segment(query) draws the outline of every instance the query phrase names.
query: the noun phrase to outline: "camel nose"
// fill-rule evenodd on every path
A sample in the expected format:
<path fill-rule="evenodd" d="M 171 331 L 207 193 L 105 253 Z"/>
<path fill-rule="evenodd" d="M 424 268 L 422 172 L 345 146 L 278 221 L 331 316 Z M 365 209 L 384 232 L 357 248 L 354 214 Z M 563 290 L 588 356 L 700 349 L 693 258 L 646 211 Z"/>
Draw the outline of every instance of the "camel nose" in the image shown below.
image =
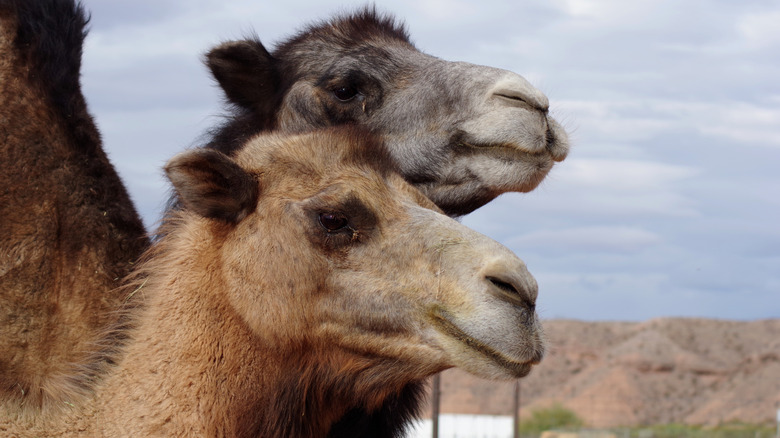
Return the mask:
<path fill-rule="evenodd" d="M 487 290 L 496 297 L 509 303 L 526 309 L 532 314 L 535 310 L 535 304 L 538 293 L 538 285 L 523 263 L 518 261 L 510 264 L 514 266 L 510 266 L 505 262 L 495 262 L 487 267 L 482 273 L 484 280 L 487 284 Z"/>
<path fill-rule="evenodd" d="M 498 99 L 507 105 L 520 107 L 525 106 L 530 107 L 545 114 L 549 113 L 549 100 L 542 92 L 534 87 L 524 77 L 511 73 L 502 77 L 494 84 L 489 95 L 491 98 Z"/>

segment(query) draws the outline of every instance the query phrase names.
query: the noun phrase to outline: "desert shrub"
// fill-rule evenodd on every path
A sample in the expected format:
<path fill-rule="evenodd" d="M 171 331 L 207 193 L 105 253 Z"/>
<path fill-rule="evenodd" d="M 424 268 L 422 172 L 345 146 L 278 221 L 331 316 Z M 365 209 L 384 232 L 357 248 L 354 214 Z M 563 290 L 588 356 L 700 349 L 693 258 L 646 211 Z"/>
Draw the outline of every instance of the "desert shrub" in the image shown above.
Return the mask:
<path fill-rule="evenodd" d="M 558 403 L 549 407 L 533 410 L 530 419 L 524 420 L 520 422 L 520 433 L 524 435 L 535 434 L 548 430 L 559 429 L 574 429 L 582 427 L 584 423 L 573 411 L 567 409 Z"/>
<path fill-rule="evenodd" d="M 650 426 L 639 429 L 632 430 L 628 436 L 634 437 L 671 438 L 775 438 L 775 430 L 773 426 L 738 423 L 729 423 L 714 427 L 706 427 L 678 424 L 670 424 Z"/>

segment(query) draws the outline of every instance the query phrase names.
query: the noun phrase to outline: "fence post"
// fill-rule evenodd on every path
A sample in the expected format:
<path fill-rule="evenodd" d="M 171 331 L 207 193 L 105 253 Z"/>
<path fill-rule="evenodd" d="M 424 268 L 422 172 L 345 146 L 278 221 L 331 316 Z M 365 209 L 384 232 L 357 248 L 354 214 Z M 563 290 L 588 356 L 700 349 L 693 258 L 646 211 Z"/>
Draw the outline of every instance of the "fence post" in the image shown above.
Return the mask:
<path fill-rule="evenodd" d="M 515 381 L 514 393 L 513 414 L 514 412 L 513 433 L 513 437 L 518 438 L 521 436 L 519 431 L 520 427 L 520 379 Z"/>
<path fill-rule="evenodd" d="M 441 374 L 439 373 L 433 377 L 432 400 L 432 438 L 439 438 L 439 420 L 440 398 L 440 378 Z"/>

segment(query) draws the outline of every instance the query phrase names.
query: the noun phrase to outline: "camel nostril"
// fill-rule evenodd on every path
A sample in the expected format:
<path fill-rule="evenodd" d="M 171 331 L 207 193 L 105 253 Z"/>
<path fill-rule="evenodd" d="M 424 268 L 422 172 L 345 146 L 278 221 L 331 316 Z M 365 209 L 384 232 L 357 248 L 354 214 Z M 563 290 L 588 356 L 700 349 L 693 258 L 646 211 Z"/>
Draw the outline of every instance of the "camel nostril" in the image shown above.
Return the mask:
<path fill-rule="evenodd" d="M 546 140 L 546 148 L 551 151 L 553 150 L 553 149 L 556 145 L 556 140 L 555 135 L 552 128 L 548 125 L 547 130 L 545 134 Z"/>
<path fill-rule="evenodd" d="M 495 93 L 494 96 L 512 101 L 517 104 L 525 104 L 530 106 L 532 104 L 530 104 L 524 99 L 522 97 L 508 94 Z"/>
<path fill-rule="evenodd" d="M 494 97 L 499 98 L 511 106 L 518 107 L 524 107 L 527 109 L 535 110 L 540 112 L 546 116 L 549 111 L 549 104 L 538 100 L 531 97 L 527 97 L 515 94 L 511 94 L 510 92 L 498 92 L 493 94 Z"/>
<path fill-rule="evenodd" d="M 511 282 L 503 280 L 493 276 L 486 276 L 486 280 L 494 286 L 500 292 L 499 297 L 511 302 L 513 304 L 520 305 L 526 308 L 531 312 L 535 312 L 535 302 L 529 298 L 527 294 L 522 292 L 522 288 L 517 286 Z"/>
<path fill-rule="evenodd" d="M 508 293 L 515 294 L 519 295 L 519 292 L 516 287 L 509 283 L 501 280 L 495 277 L 490 277 L 490 276 L 486 278 L 490 283 Z"/>

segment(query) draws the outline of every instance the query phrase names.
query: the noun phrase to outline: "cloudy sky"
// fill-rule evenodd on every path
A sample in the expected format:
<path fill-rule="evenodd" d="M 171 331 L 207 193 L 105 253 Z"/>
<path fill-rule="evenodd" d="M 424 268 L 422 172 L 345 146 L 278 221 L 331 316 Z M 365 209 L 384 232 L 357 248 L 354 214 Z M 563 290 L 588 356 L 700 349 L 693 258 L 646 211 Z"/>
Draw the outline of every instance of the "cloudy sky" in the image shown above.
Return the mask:
<path fill-rule="evenodd" d="M 780 317 L 780 25 L 780 5 L 776 1 L 680 0 L 540 0 L 508 1 L 396 0 L 376 2 L 379 8 L 404 19 L 418 48 L 437 57 L 500 67 L 522 74 L 549 96 L 554 114 L 570 132 L 574 149 L 537 190 L 529 194 L 508 194 L 463 219 L 464 223 L 504 243 L 525 260 L 540 283 L 540 314 L 546 318 L 633 320 L 670 316 L 752 319 Z M 105 146 L 149 227 L 154 226 L 168 194 L 160 168 L 174 153 L 198 144 L 200 134 L 219 121 L 221 95 L 199 60 L 206 50 L 221 41 L 239 38 L 253 31 L 270 47 L 305 24 L 355 7 L 365 2 L 308 0 L 267 1 L 181 0 L 83 0 L 93 14 L 83 65 L 83 89 L 104 137 Z"/>

